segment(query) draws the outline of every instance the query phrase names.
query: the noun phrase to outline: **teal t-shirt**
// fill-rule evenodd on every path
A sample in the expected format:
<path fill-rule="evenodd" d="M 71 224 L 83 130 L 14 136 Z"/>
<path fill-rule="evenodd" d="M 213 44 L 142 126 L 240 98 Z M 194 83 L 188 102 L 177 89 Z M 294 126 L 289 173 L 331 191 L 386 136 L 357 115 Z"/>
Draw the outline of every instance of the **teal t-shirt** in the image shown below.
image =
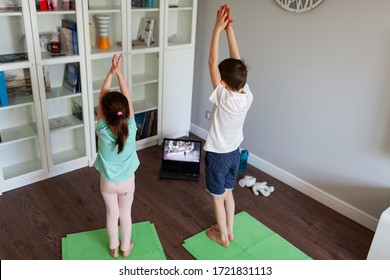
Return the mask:
<path fill-rule="evenodd" d="M 109 126 L 103 118 L 98 121 L 96 129 L 98 136 L 98 152 L 97 157 L 94 163 L 94 167 L 99 171 L 101 175 L 106 181 L 116 183 L 124 182 L 132 177 L 140 163 L 136 151 L 136 132 L 137 130 L 135 120 L 134 118 L 128 118 L 128 132 L 129 132 L 123 151 L 118 155 L 118 147 L 115 143 L 117 139 L 116 135 L 112 133 Z"/>

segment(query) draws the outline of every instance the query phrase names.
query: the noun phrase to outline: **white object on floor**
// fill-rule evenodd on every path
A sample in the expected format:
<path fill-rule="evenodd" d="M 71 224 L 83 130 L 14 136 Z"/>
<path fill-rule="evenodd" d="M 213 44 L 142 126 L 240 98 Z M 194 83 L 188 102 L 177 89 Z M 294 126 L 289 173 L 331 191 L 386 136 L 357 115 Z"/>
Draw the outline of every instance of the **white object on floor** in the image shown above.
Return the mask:
<path fill-rule="evenodd" d="M 390 206 L 382 213 L 370 248 L 367 258 L 367 260 L 390 260 Z"/>
<path fill-rule="evenodd" d="M 255 184 L 256 180 L 256 178 L 252 176 L 246 175 L 240 180 L 239 181 L 239 185 L 242 187 L 251 187 Z"/>

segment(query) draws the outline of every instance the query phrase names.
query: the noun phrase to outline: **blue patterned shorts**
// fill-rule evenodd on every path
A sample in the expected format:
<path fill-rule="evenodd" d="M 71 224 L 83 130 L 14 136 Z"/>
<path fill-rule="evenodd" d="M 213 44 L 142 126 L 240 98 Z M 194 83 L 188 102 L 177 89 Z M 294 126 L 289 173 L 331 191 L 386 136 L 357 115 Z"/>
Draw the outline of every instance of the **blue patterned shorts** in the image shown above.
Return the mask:
<path fill-rule="evenodd" d="M 226 190 L 232 190 L 235 183 L 238 172 L 239 165 L 240 159 L 240 153 L 238 148 L 237 150 L 227 153 L 218 153 L 210 152 L 206 151 L 205 162 L 206 188 L 211 194 L 215 196 L 219 196 L 224 194 Z"/>

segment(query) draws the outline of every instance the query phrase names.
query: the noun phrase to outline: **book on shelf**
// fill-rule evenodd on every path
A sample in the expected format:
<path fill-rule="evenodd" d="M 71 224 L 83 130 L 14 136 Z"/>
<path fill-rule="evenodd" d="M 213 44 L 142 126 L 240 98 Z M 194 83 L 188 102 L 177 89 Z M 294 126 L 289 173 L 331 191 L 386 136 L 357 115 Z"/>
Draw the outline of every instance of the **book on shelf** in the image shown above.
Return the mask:
<path fill-rule="evenodd" d="M 68 55 L 72 55 L 73 53 L 72 33 L 72 30 L 62 27 L 60 28 L 61 52 L 66 54 Z"/>
<path fill-rule="evenodd" d="M 71 122 L 70 122 L 66 119 L 63 117 L 56 117 L 58 118 L 54 118 L 48 119 L 49 127 L 50 131 L 51 130 L 67 126 L 71 125 Z M 32 122 L 28 124 L 33 130 L 37 132 L 37 126 L 36 122 Z"/>
<path fill-rule="evenodd" d="M 48 10 L 55 10 L 53 11 L 57 10 L 56 1 L 57 0 L 47 0 L 47 4 Z"/>
<path fill-rule="evenodd" d="M 154 44 L 154 33 L 155 19 L 147 17 L 142 17 L 144 18 L 141 18 L 137 36 L 137 40 L 144 43 L 146 46 L 150 46 Z"/>
<path fill-rule="evenodd" d="M 76 117 L 78 119 L 82 121 L 83 121 L 83 115 L 82 104 L 76 100 L 74 99 L 72 99 L 72 115 Z"/>
<path fill-rule="evenodd" d="M 38 0 L 34 1 L 36 2 L 36 10 L 39 11 L 47 11 L 48 7 L 47 9 L 47 0 Z"/>
<path fill-rule="evenodd" d="M 32 87 L 30 73 L 29 69 L 17 69 L 13 70 L 9 70 L 5 72 L 4 71 L 4 75 L 6 83 L 6 88 L 8 96 L 8 98 L 14 98 L 18 96 L 23 96 L 32 94 Z"/>
<path fill-rule="evenodd" d="M 77 92 L 80 92 L 81 85 L 80 80 L 80 75 L 79 64 L 77 63 L 69 63 L 65 65 L 65 70 L 64 74 L 63 87 L 65 88 L 74 94 Z"/>
<path fill-rule="evenodd" d="M 9 105 L 6 84 L 5 76 L 3 71 L 0 71 L 0 106 L 4 107 Z"/>
<path fill-rule="evenodd" d="M 153 136 L 157 134 L 157 110 L 151 110 L 153 111 L 142 112 L 144 113 L 139 113 L 135 115 L 135 120 L 137 128 L 136 140 L 138 140 Z"/>
<path fill-rule="evenodd" d="M 70 0 L 58 0 L 58 9 L 63 10 L 70 10 L 71 7 Z"/>
<path fill-rule="evenodd" d="M 77 25 L 75 22 L 65 19 L 63 19 L 62 22 L 62 26 L 61 31 L 63 27 L 64 28 L 71 30 L 71 36 L 72 50 L 73 50 L 71 54 L 77 55 L 79 54 L 78 47 L 78 40 L 77 29 Z"/>
<path fill-rule="evenodd" d="M 45 65 L 44 64 L 43 69 L 44 77 L 45 89 L 50 89 L 51 87 L 51 83 L 49 70 L 49 66 Z"/>
<path fill-rule="evenodd" d="M 146 7 L 148 1 L 146 0 L 132 0 L 131 3 L 133 7 Z"/>
<path fill-rule="evenodd" d="M 15 62 L 26 61 L 28 60 L 28 56 L 27 53 L 23 52 L 21 53 L 16 53 L 6 54 L 0 55 L 0 64 L 3 63 L 8 63 Z"/>
<path fill-rule="evenodd" d="M 139 114 L 135 114 L 135 120 L 137 129 L 136 136 L 136 140 L 137 140 L 141 139 L 142 129 L 144 119 L 145 115 L 145 113 L 137 113 Z"/>

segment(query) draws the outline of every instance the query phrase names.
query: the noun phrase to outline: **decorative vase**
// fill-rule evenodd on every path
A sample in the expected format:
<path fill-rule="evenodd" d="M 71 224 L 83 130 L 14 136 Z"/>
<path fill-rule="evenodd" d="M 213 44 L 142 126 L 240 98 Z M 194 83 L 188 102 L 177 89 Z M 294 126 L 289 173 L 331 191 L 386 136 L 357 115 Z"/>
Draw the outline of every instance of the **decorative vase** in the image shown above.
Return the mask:
<path fill-rule="evenodd" d="M 110 15 L 97 15 L 96 18 L 98 26 L 99 40 L 98 47 L 101 49 L 110 49 L 109 33 L 109 29 Z"/>

